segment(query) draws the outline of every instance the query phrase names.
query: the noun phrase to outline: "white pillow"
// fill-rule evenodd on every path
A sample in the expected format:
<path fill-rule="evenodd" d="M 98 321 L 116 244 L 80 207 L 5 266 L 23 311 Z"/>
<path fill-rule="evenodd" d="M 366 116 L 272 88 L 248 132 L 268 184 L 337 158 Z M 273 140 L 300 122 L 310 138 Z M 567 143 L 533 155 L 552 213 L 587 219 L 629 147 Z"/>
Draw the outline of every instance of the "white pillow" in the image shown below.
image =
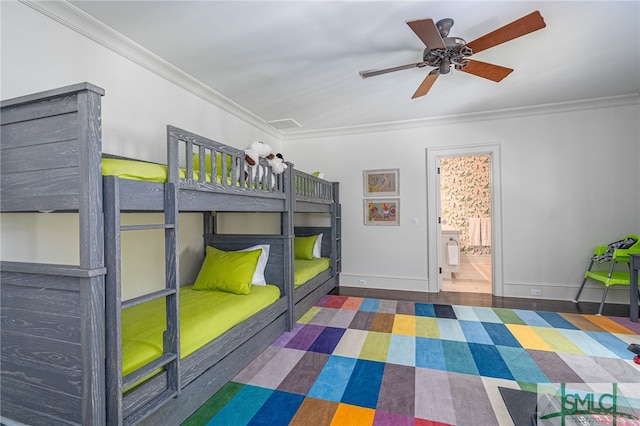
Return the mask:
<path fill-rule="evenodd" d="M 321 257 L 321 253 L 322 241 L 323 233 L 319 234 L 314 245 L 312 257 L 315 258 L 319 258 Z"/>
<path fill-rule="evenodd" d="M 264 275 L 264 271 L 269 257 L 270 245 L 258 245 L 246 248 L 238 251 L 251 251 L 259 249 L 263 249 L 258 259 L 257 265 L 252 278 L 252 285 L 266 285 L 266 281 Z"/>

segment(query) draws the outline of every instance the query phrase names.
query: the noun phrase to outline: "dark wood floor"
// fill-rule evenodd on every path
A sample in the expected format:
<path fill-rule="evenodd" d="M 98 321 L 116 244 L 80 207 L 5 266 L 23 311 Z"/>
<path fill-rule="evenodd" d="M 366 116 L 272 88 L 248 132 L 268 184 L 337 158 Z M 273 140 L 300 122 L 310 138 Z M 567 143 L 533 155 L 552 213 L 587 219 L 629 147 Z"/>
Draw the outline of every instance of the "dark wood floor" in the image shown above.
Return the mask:
<path fill-rule="evenodd" d="M 564 313 L 596 314 L 600 303 L 582 302 L 576 304 L 570 301 L 549 300 L 506 297 L 499 297 L 488 294 L 449 292 L 431 293 L 393 290 L 371 289 L 341 286 L 334 289 L 331 294 L 359 297 L 408 301 L 454 305 L 460 305 L 504 308 L 559 312 Z M 602 315 L 608 316 L 629 317 L 629 305 L 619 304 L 605 304 Z"/>

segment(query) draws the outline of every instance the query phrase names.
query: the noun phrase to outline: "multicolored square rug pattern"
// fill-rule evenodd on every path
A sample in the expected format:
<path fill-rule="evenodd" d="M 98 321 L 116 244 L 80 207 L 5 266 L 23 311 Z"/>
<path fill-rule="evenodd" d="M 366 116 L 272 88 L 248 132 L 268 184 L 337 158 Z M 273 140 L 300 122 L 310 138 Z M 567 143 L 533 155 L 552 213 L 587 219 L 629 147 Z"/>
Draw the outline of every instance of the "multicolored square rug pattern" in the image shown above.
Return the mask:
<path fill-rule="evenodd" d="M 327 295 L 297 323 L 292 331 L 284 334 L 186 421 L 184 425 L 452 425 L 500 425 L 514 423 L 498 388 L 507 388 L 535 392 L 537 383 L 640 383 L 640 366 L 633 363 L 633 354 L 626 349 L 630 343 L 640 343 L 640 325 L 623 318 L 498 308 L 444 305 Z"/>

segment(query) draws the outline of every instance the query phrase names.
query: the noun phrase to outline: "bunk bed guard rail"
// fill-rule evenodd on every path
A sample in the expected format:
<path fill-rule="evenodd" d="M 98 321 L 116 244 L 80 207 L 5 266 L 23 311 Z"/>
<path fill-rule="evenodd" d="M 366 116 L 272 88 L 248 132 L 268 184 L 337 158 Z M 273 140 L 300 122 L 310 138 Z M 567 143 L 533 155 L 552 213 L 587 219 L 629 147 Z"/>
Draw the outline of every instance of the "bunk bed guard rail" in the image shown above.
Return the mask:
<path fill-rule="evenodd" d="M 284 181 L 285 174 L 275 174 L 265 159 L 261 158 L 259 165 L 254 166 L 255 170 L 250 169 L 246 164 L 244 151 L 229 146 L 170 125 L 167 128 L 168 141 L 167 156 L 169 166 L 168 175 L 168 181 L 177 184 L 179 189 L 202 191 L 212 190 L 218 192 L 284 199 L 286 198 Z"/>

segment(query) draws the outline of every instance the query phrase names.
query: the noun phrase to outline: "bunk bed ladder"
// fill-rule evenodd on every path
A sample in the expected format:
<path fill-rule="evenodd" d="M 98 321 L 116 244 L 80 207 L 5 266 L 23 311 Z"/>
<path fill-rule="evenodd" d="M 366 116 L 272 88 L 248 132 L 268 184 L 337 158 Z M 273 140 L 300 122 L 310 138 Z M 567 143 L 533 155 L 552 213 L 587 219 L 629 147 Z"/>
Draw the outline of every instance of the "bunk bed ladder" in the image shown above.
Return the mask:
<path fill-rule="evenodd" d="M 119 179 L 112 176 L 104 176 L 105 259 L 107 269 L 105 304 L 107 331 L 106 375 L 107 391 L 107 425 L 127 425 L 136 424 L 179 394 L 180 390 L 179 316 L 178 279 L 178 225 L 177 190 L 175 185 L 170 183 L 165 184 L 165 198 L 164 223 L 147 225 L 121 225 L 120 212 Z M 164 229 L 165 233 L 165 265 L 166 284 L 164 289 L 121 302 L 121 232 Z M 164 298 L 166 302 L 166 329 L 163 336 L 163 355 L 151 362 L 123 377 L 122 364 L 122 309 L 160 298 Z M 145 388 L 148 379 L 161 369 L 166 376 L 166 384 L 158 391 L 156 386 L 149 390 Z M 136 392 L 144 396 L 134 398 L 135 403 L 126 409 L 123 399 L 124 391 L 135 386 L 131 393 Z"/>
<path fill-rule="evenodd" d="M 331 225 L 334 231 L 333 236 L 331 253 L 333 258 L 331 263 L 333 270 L 333 275 L 338 275 L 342 269 L 342 217 L 341 206 L 339 196 L 339 183 L 335 182 L 332 183 L 333 201 L 334 201 L 331 208 Z"/>

